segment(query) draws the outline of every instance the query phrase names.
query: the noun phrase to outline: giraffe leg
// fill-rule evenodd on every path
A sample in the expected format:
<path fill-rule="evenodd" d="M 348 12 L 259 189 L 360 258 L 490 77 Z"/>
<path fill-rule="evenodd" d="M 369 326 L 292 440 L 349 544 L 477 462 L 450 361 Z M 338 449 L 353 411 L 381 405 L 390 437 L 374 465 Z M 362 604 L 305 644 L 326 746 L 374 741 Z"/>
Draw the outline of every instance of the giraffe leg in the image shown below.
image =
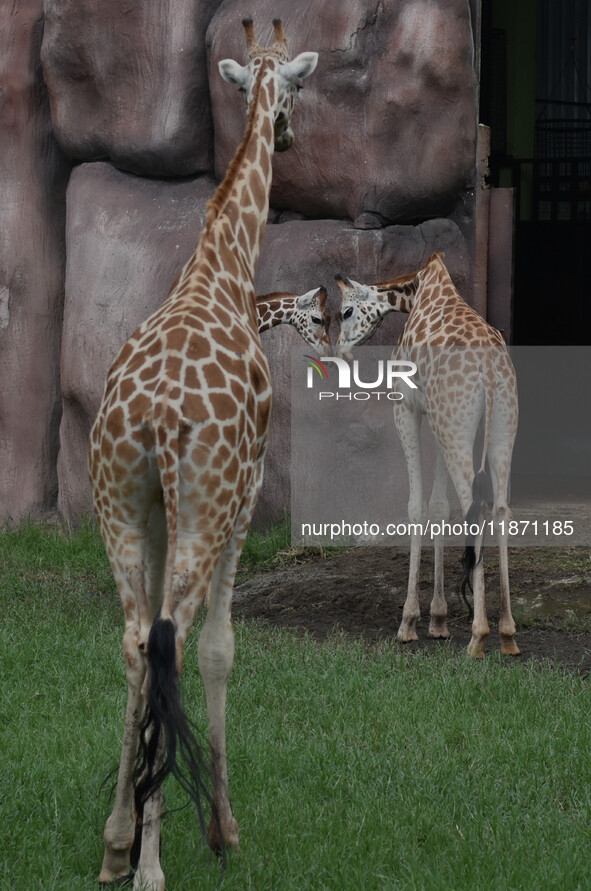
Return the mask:
<path fill-rule="evenodd" d="M 511 518 L 511 512 L 507 503 L 507 495 L 508 483 L 505 469 L 510 464 L 506 448 L 497 448 L 494 441 L 489 451 L 489 457 L 493 486 L 494 499 L 493 518 L 495 523 L 499 554 L 500 590 L 501 609 L 499 627 L 501 639 L 501 654 L 506 655 L 520 655 L 520 650 L 515 639 L 516 626 L 511 612 L 508 561 L 508 524 Z"/>
<path fill-rule="evenodd" d="M 471 640 L 468 646 L 468 654 L 474 658 L 484 658 L 484 644 L 490 632 L 486 610 L 484 579 L 484 565 L 481 559 L 482 549 L 482 536 L 478 536 L 475 543 L 475 551 L 476 561 L 472 576 L 472 583 L 474 598 L 474 614 Z"/>
<path fill-rule="evenodd" d="M 446 621 L 447 615 L 447 606 L 444 587 L 444 557 L 443 535 L 439 534 L 435 536 L 434 547 L 434 591 L 430 609 L 429 637 L 440 639 L 446 639 L 450 636 Z M 447 473 L 444 458 L 436 442 L 435 465 L 435 475 L 429 507 L 429 517 L 431 521 L 441 524 L 449 519 L 449 503 L 447 499 Z"/>
<path fill-rule="evenodd" d="M 99 878 L 100 884 L 108 884 L 130 874 L 131 853 L 136 835 L 138 816 L 135 809 L 133 780 L 138 748 L 140 728 L 145 708 L 145 698 L 143 688 L 147 666 L 145 655 L 145 645 L 157 599 L 157 572 L 150 574 L 151 558 L 157 552 L 148 546 L 145 535 L 129 528 L 120 534 L 127 561 L 125 565 L 116 558 L 110 559 L 125 614 L 125 627 L 123 645 L 128 685 L 128 698 L 121 755 L 113 810 L 107 821 L 104 832 L 105 851 Z M 108 553 L 113 552 L 106 541 Z"/>
<path fill-rule="evenodd" d="M 138 647 L 139 628 L 133 619 L 128 625 L 124 634 L 123 645 L 127 668 L 128 696 L 122 750 L 119 767 L 114 807 L 105 827 L 104 834 L 105 851 L 99 878 L 100 883 L 107 884 L 129 874 L 131 849 L 135 838 L 137 816 L 135 810 L 133 780 L 137 754 L 140 728 L 145 706 L 145 700 L 142 689 L 146 671 L 145 657 Z"/>
<path fill-rule="evenodd" d="M 152 793 L 144 805 L 142 821 L 141 838 L 141 851 L 133 886 L 134 891 L 164 891 L 165 885 L 165 877 L 160 865 L 160 826 L 163 803 L 163 796 L 162 785 Z M 163 754 L 163 745 L 161 739 L 154 769 L 158 771 Z"/>
<path fill-rule="evenodd" d="M 420 433 L 421 417 L 420 412 L 409 410 L 402 404 L 396 404 L 394 410 L 394 418 L 406 459 L 409 482 L 409 494 L 408 513 L 409 523 L 414 525 L 411 531 L 408 589 L 401 622 L 397 635 L 398 639 L 404 643 L 418 640 L 416 628 L 420 615 L 419 592 L 419 579 L 421 548 L 421 534 L 418 530 L 422 521 L 422 479 Z"/>
<path fill-rule="evenodd" d="M 229 794 L 227 767 L 225 721 L 227 684 L 234 660 L 234 637 L 231 620 L 231 609 L 234 581 L 239 560 L 262 481 L 263 464 L 261 459 L 255 469 L 255 481 L 249 498 L 239 515 L 232 535 L 217 564 L 211 586 L 209 610 L 199 639 L 199 665 L 206 693 L 212 767 L 212 793 L 214 809 L 208 828 L 210 845 L 215 850 L 219 850 L 225 845 L 239 849 L 238 824 L 233 815 Z"/>
<path fill-rule="evenodd" d="M 516 626 L 511 612 L 508 563 L 508 548 L 507 544 L 508 532 L 505 525 L 504 533 L 499 526 L 497 530 L 497 536 L 499 551 L 499 562 L 501 597 L 501 606 L 499 627 L 501 638 L 501 654 L 506 655 L 520 655 L 520 650 L 515 639 Z M 504 515 L 506 524 L 511 517 L 508 510 Z M 500 519 L 497 513 L 496 519 Z"/>
<path fill-rule="evenodd" d="M 225 719 L 227 685 L 234 658 L 234 638 L 231 622 L 231 593 L 214 584 L 212 588 L 209 610 L 200 637 L 198 650 L 200 671 L 205 687 L 209 729 L 212 772 L 212 794 L 214 809 L 208 828 L 209 844 L 215 850 L 220 850 L 225 846 L 239 849 L 238 824 L 233 815 L 229 795 L 226 748 Z"/>
<path fill-rule="evenodd" d="M 474 474 L 473 469 L 472 444 L 476 431 L 462 429 L 463 439 L 456 434 L 455 442 L 450 446 L 440 444 L 451 477 L 460 501 L 465 518 L 473 502 L 472 481 Z M 471 640 L 468 646 L 468 654 L 475 658 L 482 658 L 484 654 L 484 643 L 490 632 L 486 611 L 483 561 L 481 560 L 483 539 L 483 534 L 479 533 L 474 539 L 475 563 L 472 573 L 472 585 L 474 600 L 474 614 Z"/>

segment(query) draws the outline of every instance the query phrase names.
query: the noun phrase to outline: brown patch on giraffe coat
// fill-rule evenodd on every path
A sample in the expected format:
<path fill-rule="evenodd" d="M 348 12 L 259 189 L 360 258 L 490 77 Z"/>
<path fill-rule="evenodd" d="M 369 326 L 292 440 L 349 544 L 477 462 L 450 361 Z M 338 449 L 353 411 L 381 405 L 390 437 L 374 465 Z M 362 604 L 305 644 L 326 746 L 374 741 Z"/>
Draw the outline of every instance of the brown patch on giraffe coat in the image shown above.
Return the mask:
<path fill-rule="evenodd" d="M 216 344 L 229 352 L 240 353 L 246 352 L 250 343 L 250 338 L 246 331 L 235 324 L 229 332 L 222 329 L 216 330 L 214 336 Z M 226 366 L 225 360 L 220 357 L 220 361 L 223 361 Z"/>
<path fill-rule="evenodd" d="M 237 476 L 239 467 L 239 462 L 235 454 L 225 469 L 223 473 L 223 478 L 228 482 L 234 482 Z"/>
<path fill-rule="evenodd" d="M 225 328 L 229 327 L 232 323 L 232 319 L 228 311 L 220 307 L 216 312 L 216 316 L 217 322 Z"/>
<path fill-rule="evenodd" d="M 179 326 L 170 332 L 166 340 L 166 345 L 169 350 L 173 350 L 182 353 L 184 350 L 189 333 L 187 328 Z"/>
<path fill-rule="evenodd" d="M 144 367 L 145 361 L 145 353 L 143 345 L 141 351 L 134 354 L 126 364 L 125 371 L 126 375 L 135 375 Z"/>
<path fill-rule="evenodd" d="M 231 502 L 233 495 L 232 489 L 225 488 L 221 488 L 218 497 L 218 503 L 223 507 L 227 507 Z"/>
<path fill-rule="evenodd" d="M 121 406 L 116 406 L 107 414 L 106 425 L 106 429 L 113 439 L 116 440 L 122 437 L 125 431 L 125 416 Z"/>
<path fill-rule="evenodd" d="M 129 359 L 132 354 L 134 350 L 134 345 L 131 340 L 124 345 L 119 354 L 113 366 L 113 370 L 114 369 L 126 363 L 125 362 Z"/>
<path fill-rule="evenodd" d="M 198 443 L 193 449 L 191 453 L 191 461 L 198 467 L 203 467 L 208 464 L 211 454 L 211 447 L 204 444 Z"/>
<path fill-rule="evenodd" d="M 222 239 L 217 247 L 217 251 L 215 257 L 215 268 L 221 268 L 236 281 L 241 277 L 236 255 L 232 247 L 227 243 L 226 239 Z M 240 219 L 237 215 L 237 211 L 234 212 L 235 219 L 232 219 L 231 215 L 228 216 L 233 232 L 239 227 Z"/>
<path fill-rule="evenodd" d="M 159 328 L 166 336 L 166 342 L 168 343 L 169 339 L 173 333 L 184 325 L 184 319 L 183 314 L 180 310 L 171 314 L 164 316 L 164 320 L 160 324 Z"/>
<path fill-rule="evenodd" d="M 272 164 L 270 155 L 265 152 L 262 156 L 260 160 L 260 166 L 264 177 L 268 180 L 271 173 L 271 168 Z"/>
<path fill-rule="evenodd" d="M 235 401 L 228 393 L 222 393 L 211 398 L 212 404 L 216 418 L 222 421 L 231 419 L 237 414 L 237 406 Z"/>
<path fill-rule="evenodd" d="M 199 393 L 191 392 L 186 392 L 182 405 L 183 414 L 188 418 L 195 422 L 202 422 L 209 417 L 209 412 L 202 397 Z"/>
<path fill-rule="evenodd" d="M 427 323 L 425 319 L 421 319 L 418 323 L 414 323 L 413 327 L 414 333 L 417 339 L 421 339 L 426 333 L 427 329 Z"/>
<path fill-rule="evenodd" d="M 188 365 L 185 374 L 185 387 L 190 390 L 195 391 L 201 389 L 201 382 L 199 377 L 197 371 L 193 365 Z"/>
<path fill-rule="evenodd" d="M 148 365 L 141 370 L 139 374 L 139 378 L 142 382 L 146 383 L 158 377 L 161 373 L 162 366 L 162 362 L 159 358 L 154 360 L 152 364 Z"/>
<path fill-rule="evenodd" d="M 232 394 L 238 403 L 244 402 L 245 390 L 244 386 L 241 381 L 236 379 L 232 379 L 230 383 Z"/>
<path fill-rule="evenodd" d="M 126 402 L 136 389 L 136 384 L 134 380 L 130 378 L 125 378 L 120 382 L 119 389 L 119 396 L 120 400 Z"/>
<path fill-rule="evenodd" d="M 232 449 L 236 447 L 238 440 L 237 428 L 233 425 L 225 425 L 223 428 L 223 435 L 225 440 Z"/>
<path fill-rule="evenodd" d="M 131 418 L 138 419 L 142 419 L 147 415 L 152 404 L 150 397 L 144 393 L 138 393 L 128 404 L 129 413 Z"/>
<path fill-rule="evenodd" d="M 223 388 L 225 385 L 225 375 L 223 369 L 214 361 L 203 366 L 202 370 L 206 381 L 207 387 L 211 389 L 216 388 Z"/>
<path fill-rule="evenodd" d="M 219 447 L 212 461 L 212 467 L 218 469 L 224 466 L 230 458 L 232 453 L 228 447 L 223 443 Z"/>
<path fill-rule="evenodd" d="M 250 371 L 250 378 L 252 387 L 257 394 L 266 390 L 269 384 L 269 377 L 266 369 L 259 362 L 253 362 Z"/>
<path fill-rule="evenodd" d="M 116 446 L 116 454 L 118 459 L 129 465 L 134 464 L 140 456 L 139 450 L 131 443 L 124 439 L 121 439 Z"/>
<path fill-rule="evenodd" d="M 166 358 L 165 365 L 165 375 L 168 381 L 179 381 L 181 377 L 183 365 L 183 357 L 169 354 Z"/>
<path fill-rule="evenodd" d="M 257 421 L 256 434 L 258 439 L 264 438 L 270 422 L 271 400 L 267 399 L 259 405 L 257 415 Z"/>
<path fill-rule="evenodd" d="M 103 437 L 102 446 L 102 453 L 105 459 L 110 462 L 112 458 L 113 454 L 114 448 L 112 441 L 107 437 Z M 93 462 L 93 468 L 94 466 L 94 460 Z M 98 455 L 97 458 L 98 461 Z"/>
<path fill-rule="evenodd" d="M 201 429 L 198 437 L 199 441 L 209 446 L 214 446 L 219 441 L 220 435 L 219 427 L 217 423 L 213 422 L 208 424 Z"/>

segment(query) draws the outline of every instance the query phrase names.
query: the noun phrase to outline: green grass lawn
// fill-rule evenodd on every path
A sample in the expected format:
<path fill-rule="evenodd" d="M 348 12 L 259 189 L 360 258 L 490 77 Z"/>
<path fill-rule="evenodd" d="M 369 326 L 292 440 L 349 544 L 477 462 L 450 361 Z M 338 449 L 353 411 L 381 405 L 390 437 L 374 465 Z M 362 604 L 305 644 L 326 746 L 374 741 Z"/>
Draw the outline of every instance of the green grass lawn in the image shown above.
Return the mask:
<path fill-rule="evenodd" d="M 591 681 L 547 665 L 504 661 L 493 653 L 477 664 L 443 646 L 435 653 L 407 653 L 390 646 L 369 647 L 336 636 L 323 645 L 286 632 L 237 623 L 235 664 L 228 695 L 228 746 L 231 795 L 241 831 L 241 852 L 230 854 L 222 887 L 229 889 L 567 889 L 591 889 Z M 108 565 L 95 530 L 90 526 L 72 536 L 34 526 L 0 535 L 0 889 L 94 889 L 102 857 L 102 830 L 110 809 L 108 790 L 100 787 L 119 759 L 126 695 L 121 645 L 122 621 Z M 195 813 L 172 782 L 167 782 L 162 861 L 169 889 L 215 889 L 219 879 L 218 864 L 199 839 Z M 187 644 L 183 686 L 187 710 L 196 723 L 205 728 L 202 686 L 197 671 L 197 628 Z"/>

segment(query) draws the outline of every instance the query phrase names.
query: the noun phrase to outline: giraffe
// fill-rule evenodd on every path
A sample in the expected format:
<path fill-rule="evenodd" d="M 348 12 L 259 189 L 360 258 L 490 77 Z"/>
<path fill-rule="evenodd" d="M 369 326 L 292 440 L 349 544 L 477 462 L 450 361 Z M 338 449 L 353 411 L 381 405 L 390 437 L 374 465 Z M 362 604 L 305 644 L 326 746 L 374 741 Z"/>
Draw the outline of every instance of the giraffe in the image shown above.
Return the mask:
<path fill-rule="evenodd" d="M 226 688 L 234 657 L 231 604 L 235 572 L 261 483 L 271 404 L 269 369 L 259 338 L 253 281 L 269 207 L 273 150 L 287 150 L 292 143 L 291 112 L 302 79 L 313 73 L 319 55 L 308 51 L 289 61 L 286 36 L 280 19 L 274 21 L 275 42 L 267 49 L 257 43 L 251 18 L 243 20 L 249 61 L 243 66 L 229 58 L 218 63 L 222 78 L 240 88 L 249 106 L 245 134 L 223 181 L 208 204 L 205 225 L 198 243 L 167 299 L 131 336 L 108 373 L 102 402 L 90 436 L 89 463 L 95 510 L 123 606 L 125 625 L 123 642 L 128 688 L 128 700 L 114 806 L 104 830 L 105 851 L 99 881 L 107 885 L 129 875 L 137 823 L 141 846 L 133 889 L 163 889 L 165 884 L 159 853 L 163 777 L 172 772 L 196 801 L 201 825 L 212 847 L 221 851 L 239 845 L 237 824 L 230 804 L 227 774 L 225 722 Z M 209 606 L 198 642 L 198 662 L 205 689 L 209 732 L 209 759 L 202 756 L 181 706 L 178 685 L 185 641 L 200 605 L 209 593 Z M 206 828 L 202 813 L 204 768 L 211 776 L 211 818 Z"/>
<path fill-rule="evenodd" d="M 327 355 L 331 348 L 329 333 L 331 316 L 325 309 L 327 293 L 325 287 L 311 290 L 302 295 L 280 292 L 257 296 L 256 301 L 259 334 L 281 324 L 291 324 L 307 343 L 313 347 L 320 355 Z"/>
<path fill-rule="evenodd" d="M 520 652 L 515 639 L 515 627 L 510 606 L 507 541 L 507 525 L 511 515 L 507 500 L 511 456 L 517 427 L 518 404 L 515 372 L 501 333 L 492 327 L 459 296 L 443 261 L 443 253 L 432 254 L 420 271 L 370 286 L 336 276 L 342 299 L 337 319 L 341 327 L 336 353 L 347 356 L 353 347 L 369 339 L 389 311 L 408 313 L 408 319 L 394 357 L 414 361 L 418 369 L 413 379 L 418 388 L 405 391 L 403 399 L 394 403 L 394 417 L 407 463 L 410 490 L 408 512 L 410 524 L 422 523 L 422 483 L 420 429 L 422 416 L 426 414 L 435 439 L 435 475 L 429 506 L 429 519 L 440 523 L 449 519 L 446 466 L 456 489 L 467 525 L 482 525 L 485 516 L 487 476 L 484 463 L 488 457 L 492 480 L 493 510 L 498 543 L 501 592 L 500 636 L 502 654 L 516 655 Z M 469 655 L 481 658 L 489 631 L 485 600 L 483 566 L 481 556 L 483 535 L 466 536 L 464 587 L 473 573 L 474 613 Z M 417 640 L 416 625 L 420 616 L 418 593 L 421 535 L 418 531 L 412 532 L 408 591 L 398 636 L 401 641 Z M 434 595 L 431 603 L 429 633 L 434 638 L 449 638 L 443 574 L 443 541 L 439 535 L 435 539 Z M 484 440 L 479 470 L 474 472 L 473 449 L 478 427 L 484 416 Z"/>

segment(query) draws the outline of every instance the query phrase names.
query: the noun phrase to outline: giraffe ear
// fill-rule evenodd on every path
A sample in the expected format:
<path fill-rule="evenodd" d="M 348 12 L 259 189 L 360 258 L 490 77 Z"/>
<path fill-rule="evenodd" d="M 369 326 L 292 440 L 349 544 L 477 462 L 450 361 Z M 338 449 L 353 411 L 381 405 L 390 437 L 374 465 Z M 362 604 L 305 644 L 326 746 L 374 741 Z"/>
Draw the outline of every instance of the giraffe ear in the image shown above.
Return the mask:
<path fill-rule="evenodd" d="M 298 308 L 303 309 L 308 308 L 311 304 L 313 299 L 318 292 L 318 289 L 313 289 L 298 297 Z"/>
<path fill-rule="evenodd" d="M 374 295 L 370 288 L 362 284 L 351 279 L 346 279 L 345 281 L 354 292 L 357 299 L 364 300 L 371 299 Z"/>
<path fill-rule="evenodd" d="M 231 59 L 225 59 L 218 63 L 220 73 L 223 79 L 229 83 L 238 86 L 241 90 L 246 87 L 249 75 L 248 69 Z"/>
<path fill-rule="evenodd" d="M 284 64 L 281 70 L 283 75 L 289 83 L 296 83 L 297 81 L 307 77 L 313 73 L 316 67 L 318 59 L 318 53 L 314 52 L 303 52 L 296 57 L 290 62 Z"/>

